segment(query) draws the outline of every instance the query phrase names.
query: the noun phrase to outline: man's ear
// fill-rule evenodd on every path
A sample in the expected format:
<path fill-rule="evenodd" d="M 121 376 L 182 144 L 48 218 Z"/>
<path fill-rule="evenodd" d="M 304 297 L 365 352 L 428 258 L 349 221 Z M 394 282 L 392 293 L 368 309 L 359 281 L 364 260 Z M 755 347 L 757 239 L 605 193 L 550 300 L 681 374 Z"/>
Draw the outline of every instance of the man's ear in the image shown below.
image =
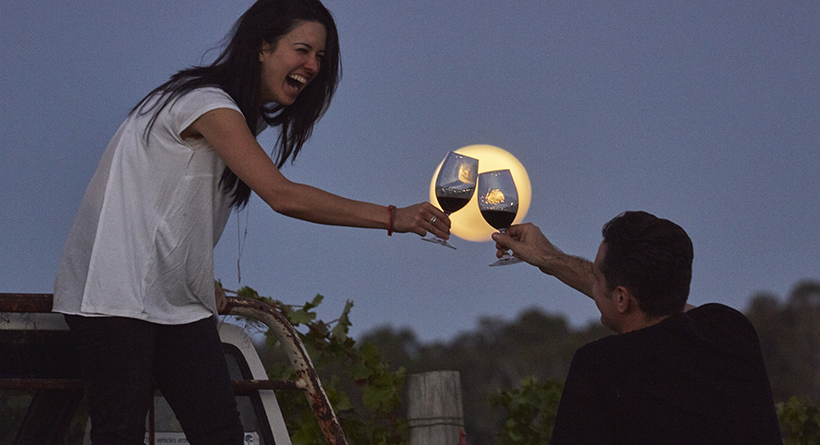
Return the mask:
<path fill-rule="evenodd" d="M 613 293 L 613 297 L 615 300 L 616 307 L 619 313 L 624 314 L 628 313 L 633 310 L 637 309 L 637 302 L 634 297 L 629 290 L 623 286 L 617 286 Z"/>

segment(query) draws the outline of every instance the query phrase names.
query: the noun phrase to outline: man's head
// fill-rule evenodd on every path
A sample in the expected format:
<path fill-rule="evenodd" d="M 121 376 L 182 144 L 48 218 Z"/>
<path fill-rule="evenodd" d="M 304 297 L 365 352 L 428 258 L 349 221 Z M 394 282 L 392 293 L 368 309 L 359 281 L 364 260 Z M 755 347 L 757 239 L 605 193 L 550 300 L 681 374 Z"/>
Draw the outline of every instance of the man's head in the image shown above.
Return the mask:
<path fill-rule="evenodd" d="M 639 308 L 648 319 L 656 319 L 683 311 L 688 297 L 692 271 L 693 247 L 690 238 L 680 226 L 668 220 L 658 218 L 646 212 L 625 212 L 605 224 L 602 229 L 603 239 L 594 267 L 604 281 L 601 292 L 606 293 L 608 298 L 616 291 L 628 291 L 638 303 Z M 608 315 L 599 303 L 604 323 L 609 325 L 605 319 Z"/>

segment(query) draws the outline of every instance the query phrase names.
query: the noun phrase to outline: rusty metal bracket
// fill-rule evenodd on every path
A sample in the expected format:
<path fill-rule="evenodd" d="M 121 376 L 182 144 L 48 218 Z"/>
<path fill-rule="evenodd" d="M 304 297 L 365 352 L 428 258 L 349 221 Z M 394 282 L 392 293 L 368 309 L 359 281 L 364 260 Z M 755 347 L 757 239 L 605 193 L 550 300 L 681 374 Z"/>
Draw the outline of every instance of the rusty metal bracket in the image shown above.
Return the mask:
<path fill-rule="evenodd" d="M 282 313 L 272 306 L 261 301 L 235 297 L 227 297 L 227 307 L 225 313 L 254 319 L 263 323 L 276 334 L 285 350 L 297 377 L 297 381 L 304 385 L 306 396 L 314 414 L 316 416 L 328 445 L 346 445 L 347 442 L 342 429 L 329 402 L 318 375 L 306 350 L 297 332 Z"/>

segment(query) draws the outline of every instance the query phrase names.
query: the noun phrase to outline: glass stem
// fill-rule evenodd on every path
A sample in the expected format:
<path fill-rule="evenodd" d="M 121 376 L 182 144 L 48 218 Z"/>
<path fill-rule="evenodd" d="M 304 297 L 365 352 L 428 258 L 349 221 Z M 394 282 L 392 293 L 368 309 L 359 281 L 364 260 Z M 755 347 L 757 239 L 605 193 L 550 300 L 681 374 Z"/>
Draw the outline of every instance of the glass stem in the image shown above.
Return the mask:
<path fill-rule="evenodd" d="M 509 256 L 509 250 L 505 250 L 505 251 L 501 258 L 504 258 Z M 499 229 L 499 233 L 503 235 L 504 234 L 506 233 L 506 228 L 501 228 L 503 229 Z"/>

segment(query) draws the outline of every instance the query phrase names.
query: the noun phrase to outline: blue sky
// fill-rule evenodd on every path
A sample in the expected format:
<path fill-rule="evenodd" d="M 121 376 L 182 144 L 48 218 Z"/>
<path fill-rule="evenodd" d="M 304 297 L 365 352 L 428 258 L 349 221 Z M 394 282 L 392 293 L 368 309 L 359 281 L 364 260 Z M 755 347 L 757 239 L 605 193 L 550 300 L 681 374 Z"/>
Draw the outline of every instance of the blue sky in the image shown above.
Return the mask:
<path fill-rule="evenodd" d="M 447 151 L 478 143 L 503 147 L 527 167 L 534 192 L 528 220 L 534 222 L 564 251 L 589 258 L 595 256 L 602 224 L 624 210 L 645 210 L 680 223 L 696 245 L 691 303 L 718 301 L 743 310 L 750 295 L 765 291 L 783 297 L 802 279 L 820 279 L 820 4 L 812 1 L 521 2 L 327 1 L 341 36 L 344 75 L 333 104 L 295 164 L 282 169 L 288 177 L 352 198 L 402 206 L 427 199 L 430 176 Z M 121 2 L 49 1 L 0 3 L 0 141 L 3 198 L 0 202 L 0 292 L 50 292 L 62 248 L 78 204 L 106 144 L 130 109 L 140 98 L 179 69 L 207 60 L 232 24 L 252 2 L 199 0 Z M 384 232 L 312 225 L 276 214 L 255 198 L 246 213 L 233 216 L 217 248 L 216 276 L 229 288 L 237 287 L 238 232 L 248 229 L 241 260 L 242 283 L 275 298 L 295 303 L 326 295 L 319 314 L 331 320 L 352 299 L 354 334 L 385 324 L 411 328 L 424 340 L 445 340 L 474 327 L 482 315 L 511 319 L 530 306 L 565 315 L 577 326 L 599 318 L 593 302 L 529 266 L 486 267 L 494 252 L 492 244 L 456 240 L 457 252 L 419 241 L 415 235 L 387 237 Z M 275 137 L 270 131 L 259 139 L 269 148 Z"/>

